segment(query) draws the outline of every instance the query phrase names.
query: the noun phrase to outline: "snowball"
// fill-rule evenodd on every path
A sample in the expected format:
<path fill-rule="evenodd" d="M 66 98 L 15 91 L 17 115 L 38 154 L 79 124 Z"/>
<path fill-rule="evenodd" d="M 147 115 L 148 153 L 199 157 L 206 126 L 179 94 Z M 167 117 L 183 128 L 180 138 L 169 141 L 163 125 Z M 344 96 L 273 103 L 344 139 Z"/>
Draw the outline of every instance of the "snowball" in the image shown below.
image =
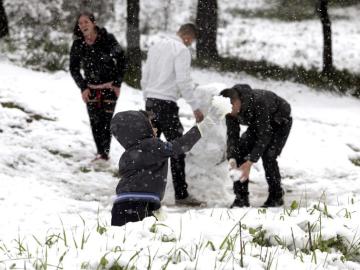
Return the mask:
<path fill-rule="evenodd" d="M 228 174 L 230 179 L 234 182 L 238 181 L 243 182 L 244 179 L 242 179 L 243 173 L 243 171 L 238 169 L 231 169 Z"/>
<path fill-rule="evenodd" d="M 211 101 L 212 105 L 213 106 L 215 107 L 223 113 L 224 116 L 232 111 L 232 106 L 230 100 L 231 99 L 226 97 L 220 96 L 214 96 Z"/>

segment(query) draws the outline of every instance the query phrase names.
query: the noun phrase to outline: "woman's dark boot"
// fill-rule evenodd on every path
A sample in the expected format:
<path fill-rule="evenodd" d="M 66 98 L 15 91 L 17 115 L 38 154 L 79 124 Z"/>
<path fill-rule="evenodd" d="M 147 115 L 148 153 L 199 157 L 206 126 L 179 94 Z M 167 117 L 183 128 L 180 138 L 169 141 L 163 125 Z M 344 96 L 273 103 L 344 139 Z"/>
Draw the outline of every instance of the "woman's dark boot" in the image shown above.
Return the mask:
<path fill-rule="evenodd" d="M 236 196 L 234 201 L 230 207 L 230 208 L 239 207 L 248 207 L 250 206 L 249 202 L 249 198 L 248 185 L 249 181 L 247 179 L 246 181 L 242 183 L 239 181 L 235 181 L 233 185 L 233 189 Z"/>

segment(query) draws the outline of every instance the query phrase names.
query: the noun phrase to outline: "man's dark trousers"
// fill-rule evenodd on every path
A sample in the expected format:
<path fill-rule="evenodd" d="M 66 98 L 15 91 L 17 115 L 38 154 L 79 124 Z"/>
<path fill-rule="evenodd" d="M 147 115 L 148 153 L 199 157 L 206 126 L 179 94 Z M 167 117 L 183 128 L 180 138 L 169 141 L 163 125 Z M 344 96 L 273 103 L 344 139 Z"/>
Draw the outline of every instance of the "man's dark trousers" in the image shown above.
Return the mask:
<path fill-rule="evenodd" d="M 292 120 L 290 117 L 285 124 L 279 125 L 273 124 L 273 135 L 271 140 L 261 157 L 265 174 L 269 189 L 269 194 L 282 195 L 283 191 L 281 185 L 281 177 L 277 160 L 277 158 L 280 154 L 286 142 L 291 129 L 292 124 Z M 237 163 L 239 166 L 248 160 L 246 158 L 253 148 L 257 139 L 255 130 L 248 128 L 246 132 L 243 133 L 236 147 L 238 154 L 236 158 Z M 237 195 L 247 195 L 248 180 L 244 183 L 241 183 L 237 180 L 234 184 L 234 193 Z"/>
<path fill-rule="evenodd" d="M 179 108 L 175 102 L 171 101 L 152 98 L 147 98 L 146 103 L 146 111 L 149 111 L 153 113 L 153 117 L 152 121 L 153 127 L 157 128 L 157 136 L 159 137 L 163 133 L 167 141 L 170 141 L 182 136 L 183 134 L 183 127 L 180 121 L 178 111 L 179 113 Z M 185 154 L 170 159 L 171 165 L 171 169 L 175 194 L 175 198 L 177 200 L 186 198 L 188 195 L 187 188 L 187 184 L 185 178 Z"/>

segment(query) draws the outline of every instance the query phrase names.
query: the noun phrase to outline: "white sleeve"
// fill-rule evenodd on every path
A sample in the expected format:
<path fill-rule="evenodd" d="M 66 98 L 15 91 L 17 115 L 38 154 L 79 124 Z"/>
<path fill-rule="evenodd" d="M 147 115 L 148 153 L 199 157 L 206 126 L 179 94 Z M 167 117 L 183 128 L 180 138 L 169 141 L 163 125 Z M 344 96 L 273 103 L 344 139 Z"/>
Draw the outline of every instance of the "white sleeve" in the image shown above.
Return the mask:
<path fill-rule="evenodd" d="M 149 70 L 148 66 L 150 65 L 148 63 L 149 59 L 147 59 L 142 67 L 142 77 L 140 82 L 142 90 L 145 90 L 147 84 L 148 78 Z"/>
<path fill-rule="evenodd" d="M 194 112 L 194 110 L 199 109 L 199 106 L 197 100 L 195 99 L 193 91 L 194 91 L 191 78 L 190 76 L 191 62 L 191 55 L 189 50 L 188 49 L 184 49 L 176 56 L 175 60 L 175 64 L 176 84 L 177 86 L 180 91 L 181 95 L 187 102 L 192 108 Z"/>
<path fill-rule="evenodd" d="M 149 70 L 148 65 L 149 67 L 148 61 L 150 60 L 147 60 L 142 67 L 142 75 L 140 83 L 143 95 L 144 100 L 146 100 L 146 94 L 147 94 L 145 90 L 146 90 L 146 86 L 147 86 Z"/>

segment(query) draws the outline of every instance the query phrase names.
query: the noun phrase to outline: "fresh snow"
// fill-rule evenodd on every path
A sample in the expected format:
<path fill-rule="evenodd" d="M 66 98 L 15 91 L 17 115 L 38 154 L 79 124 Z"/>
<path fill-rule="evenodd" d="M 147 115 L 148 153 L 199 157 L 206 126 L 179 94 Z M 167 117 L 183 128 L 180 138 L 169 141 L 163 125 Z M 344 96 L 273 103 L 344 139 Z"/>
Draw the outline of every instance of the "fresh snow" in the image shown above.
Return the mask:
<path fill-rule="evenodd" d="M 107 269 L 116 261 L 124 267 L 134 266 L 138 269 L 159 269 L 167 264 L 167 269 L 241 269 L 240 265 L 247 269 L 289 269 L 289 265 L 294 269 L 360 269 L 360 263 L 343 260 L 340 251 L 333 249 L 323 253 L 318 249 L 307 255 L 299 250 L 309 248 L 308 225 L 312 226 L 312 238 L 325 240 L 340 236 L 351 251 L 359 247 L 359 191 L 360 167 L 354 165 L 349 158 L 360 158 L 359 146 L 360 125 L 358 119 L 360 112 L 360 101 L 351 97 L 322 92 L 296 83 L 256 79 L 243 73 L 236 74 L 218 73 L 212 71 L 194 70 L 192 74 L 198 87 L 196 93 L 203 101 L 204 111 L 213 94 L 236 83 L 248 83 L 254 88 L 270 89 L 291 102 L 294 122 L 289 139 L 279 160 L 286 195 L 285 207 L 264 210 L 259 207 L 267 197 L 267 187 L 260 161 L 251 173 L 250 200 L 252 207 L 243 209 L 227 209 L 233 199 L 232 182 L 229 178 L 227 163 L 224 158 L 225 142 L 225 124 L 221 124 L 213 132 L 213 136 L 199 142 L 187 156 L 187 178 L 190 192 L 200 199 L 208 201 L 205 209 L 189 209 L 173 207 L 174 197 L 170 174 L 160 220 L 156 221 L 153 217 L 118 228 L 109 227 L 112 200 L 118 180 L 116 176 L 117 162 L 123 150 L 116 141 L 112 141 L 110 166 L 100 170 L 89 163 L 96 153 L 89 126 L 87 113 L 77 88 L 68 73 L 61 72 L 50 74 L 28 70 L 0 60 L 0 150 L 0 213 L 0 269 L 8 269 L 12 266 L 23 269 L 41 269 L 41 262 L 67 269 Z M 141 92 L 123 85 L 116 111 L 144 108 Z M 181 119 L 186 130 L 195 123 L 190 108 L 182 98 L 179 102 Z M 255 245 L 253 241 L 262 232 L 270 247 Z M 241 221 L 244 250 L 240 252 L 239 226 Z M 352 260 L 359 261 L 359 253 Z"/>

